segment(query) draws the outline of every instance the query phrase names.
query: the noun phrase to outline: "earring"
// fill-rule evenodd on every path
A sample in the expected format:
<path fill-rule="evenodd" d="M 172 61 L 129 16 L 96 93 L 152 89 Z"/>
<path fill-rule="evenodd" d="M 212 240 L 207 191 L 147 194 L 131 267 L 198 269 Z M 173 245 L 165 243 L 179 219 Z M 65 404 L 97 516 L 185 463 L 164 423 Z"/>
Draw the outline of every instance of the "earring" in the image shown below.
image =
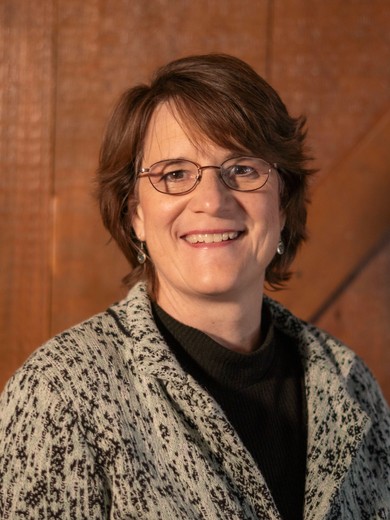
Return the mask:
<path fill-rule="evenodd" d="M 147 258 L 147 256 L 144 250 L 145 246 L 145 242 L 141 240 L 140 244 L 140 248 L 138 248 L 139 252 L 137 256 L 137 259 L 140 265 L 144 264 Z"/>
<path fill-rule="evenodd" d="M 277 250 L 276 250 L 279 255 L 282 255 L 284 253 L 285 249 L 284 243 L 283 243 L 282 239 L 280 239 L 277 247 Z"/>

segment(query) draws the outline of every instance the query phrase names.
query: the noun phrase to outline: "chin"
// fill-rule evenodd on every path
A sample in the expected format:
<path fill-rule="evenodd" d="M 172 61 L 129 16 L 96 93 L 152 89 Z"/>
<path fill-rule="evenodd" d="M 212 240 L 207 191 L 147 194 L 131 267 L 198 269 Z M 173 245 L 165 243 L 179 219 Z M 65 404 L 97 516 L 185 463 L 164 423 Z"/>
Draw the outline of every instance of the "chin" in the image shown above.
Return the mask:
<path fill-rule="evenodd" d="M 225 297 L 233 298 L 236 296 L 238 297 L 240 293 L 246 285 L 243 280 L 229 280 L 227 276 L 219 280 L 214 277 L 205 277 L 205 279 L 194 278 L 191 282 L 188 287 L 191 293 L 210 297 L 214 297 L 218 299 Z"/>

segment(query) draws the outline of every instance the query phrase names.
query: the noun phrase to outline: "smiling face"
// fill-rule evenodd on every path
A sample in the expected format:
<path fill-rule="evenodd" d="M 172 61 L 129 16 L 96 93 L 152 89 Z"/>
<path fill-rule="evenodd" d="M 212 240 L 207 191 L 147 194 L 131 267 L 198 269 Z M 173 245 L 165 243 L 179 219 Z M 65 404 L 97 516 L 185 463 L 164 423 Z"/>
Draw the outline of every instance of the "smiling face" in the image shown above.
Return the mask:
<path fill-rule="evenodd" d="M 145 174 L 139 180 L 139 202 L 132 226 L 140 240 L 146 241 L 149 254 L 154 264 L 158 281 L 157 302 L 164 308 L 164 301 L 178 301 L 190 298 L 214 298 L 220 301 L 250 300 L 249 295 L 254 293 L 261 297 L 266 268 L 274 256 L 285 218 L 279 203 L 279 178 L 273 169 L 267 183 L 259 191 L 247 192 L 233 191 L 224 185 L 218 175 L 218 169 L 203 169 L 201 181 L 193 191 L 183 195 L 166 195 L 155 190 Z M 222 148 L 206 139 L 194 144 L 167 105 L 160 105 L 154 113 L 147 132 L 142 167 L 146 168 L 159 161 L 178 158 L 190 160 L 202 166 L 211 165 L 219 166 L 232 155 L 231 151 Z"/>

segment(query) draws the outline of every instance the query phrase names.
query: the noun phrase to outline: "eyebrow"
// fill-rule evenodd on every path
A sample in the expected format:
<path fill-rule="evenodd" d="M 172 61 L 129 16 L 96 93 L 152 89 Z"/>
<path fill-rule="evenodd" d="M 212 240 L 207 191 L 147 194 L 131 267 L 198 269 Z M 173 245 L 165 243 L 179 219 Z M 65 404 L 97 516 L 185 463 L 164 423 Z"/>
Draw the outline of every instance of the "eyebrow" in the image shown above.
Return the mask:
<path fill-rule="evenodd" d="M 252 152 L 240 151 L 230 151 L 225 157 L 222 161 L 221 164 L 233 158 L 246 157 L 255 157 L 250 153 Z M 192 163 L 198 164 L 197 162 L 192 159 L 182 156 L 178 156 L 180 157 L 177 157 L 161 159 L 152 164 L 156 164 L 164 161 L 168 162 L 187 161 L 194 162 Z"/>

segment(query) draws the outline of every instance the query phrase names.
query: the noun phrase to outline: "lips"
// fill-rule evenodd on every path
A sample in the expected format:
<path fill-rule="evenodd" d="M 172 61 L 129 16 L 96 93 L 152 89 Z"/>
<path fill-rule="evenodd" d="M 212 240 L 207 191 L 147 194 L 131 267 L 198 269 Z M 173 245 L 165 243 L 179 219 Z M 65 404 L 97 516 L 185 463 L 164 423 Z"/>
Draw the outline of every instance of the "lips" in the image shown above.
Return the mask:
<path fill-rule="evenodd" d="M 199 233 L 189 234 L 183 237 L 186 241 L 192 244 L 203 243 L 209 244 L 223 242 L 236 239 L 242 232 L 240 231 L 226 231 L 228 232 L 214 233 L 203 233 L 205 234 Z"/>

